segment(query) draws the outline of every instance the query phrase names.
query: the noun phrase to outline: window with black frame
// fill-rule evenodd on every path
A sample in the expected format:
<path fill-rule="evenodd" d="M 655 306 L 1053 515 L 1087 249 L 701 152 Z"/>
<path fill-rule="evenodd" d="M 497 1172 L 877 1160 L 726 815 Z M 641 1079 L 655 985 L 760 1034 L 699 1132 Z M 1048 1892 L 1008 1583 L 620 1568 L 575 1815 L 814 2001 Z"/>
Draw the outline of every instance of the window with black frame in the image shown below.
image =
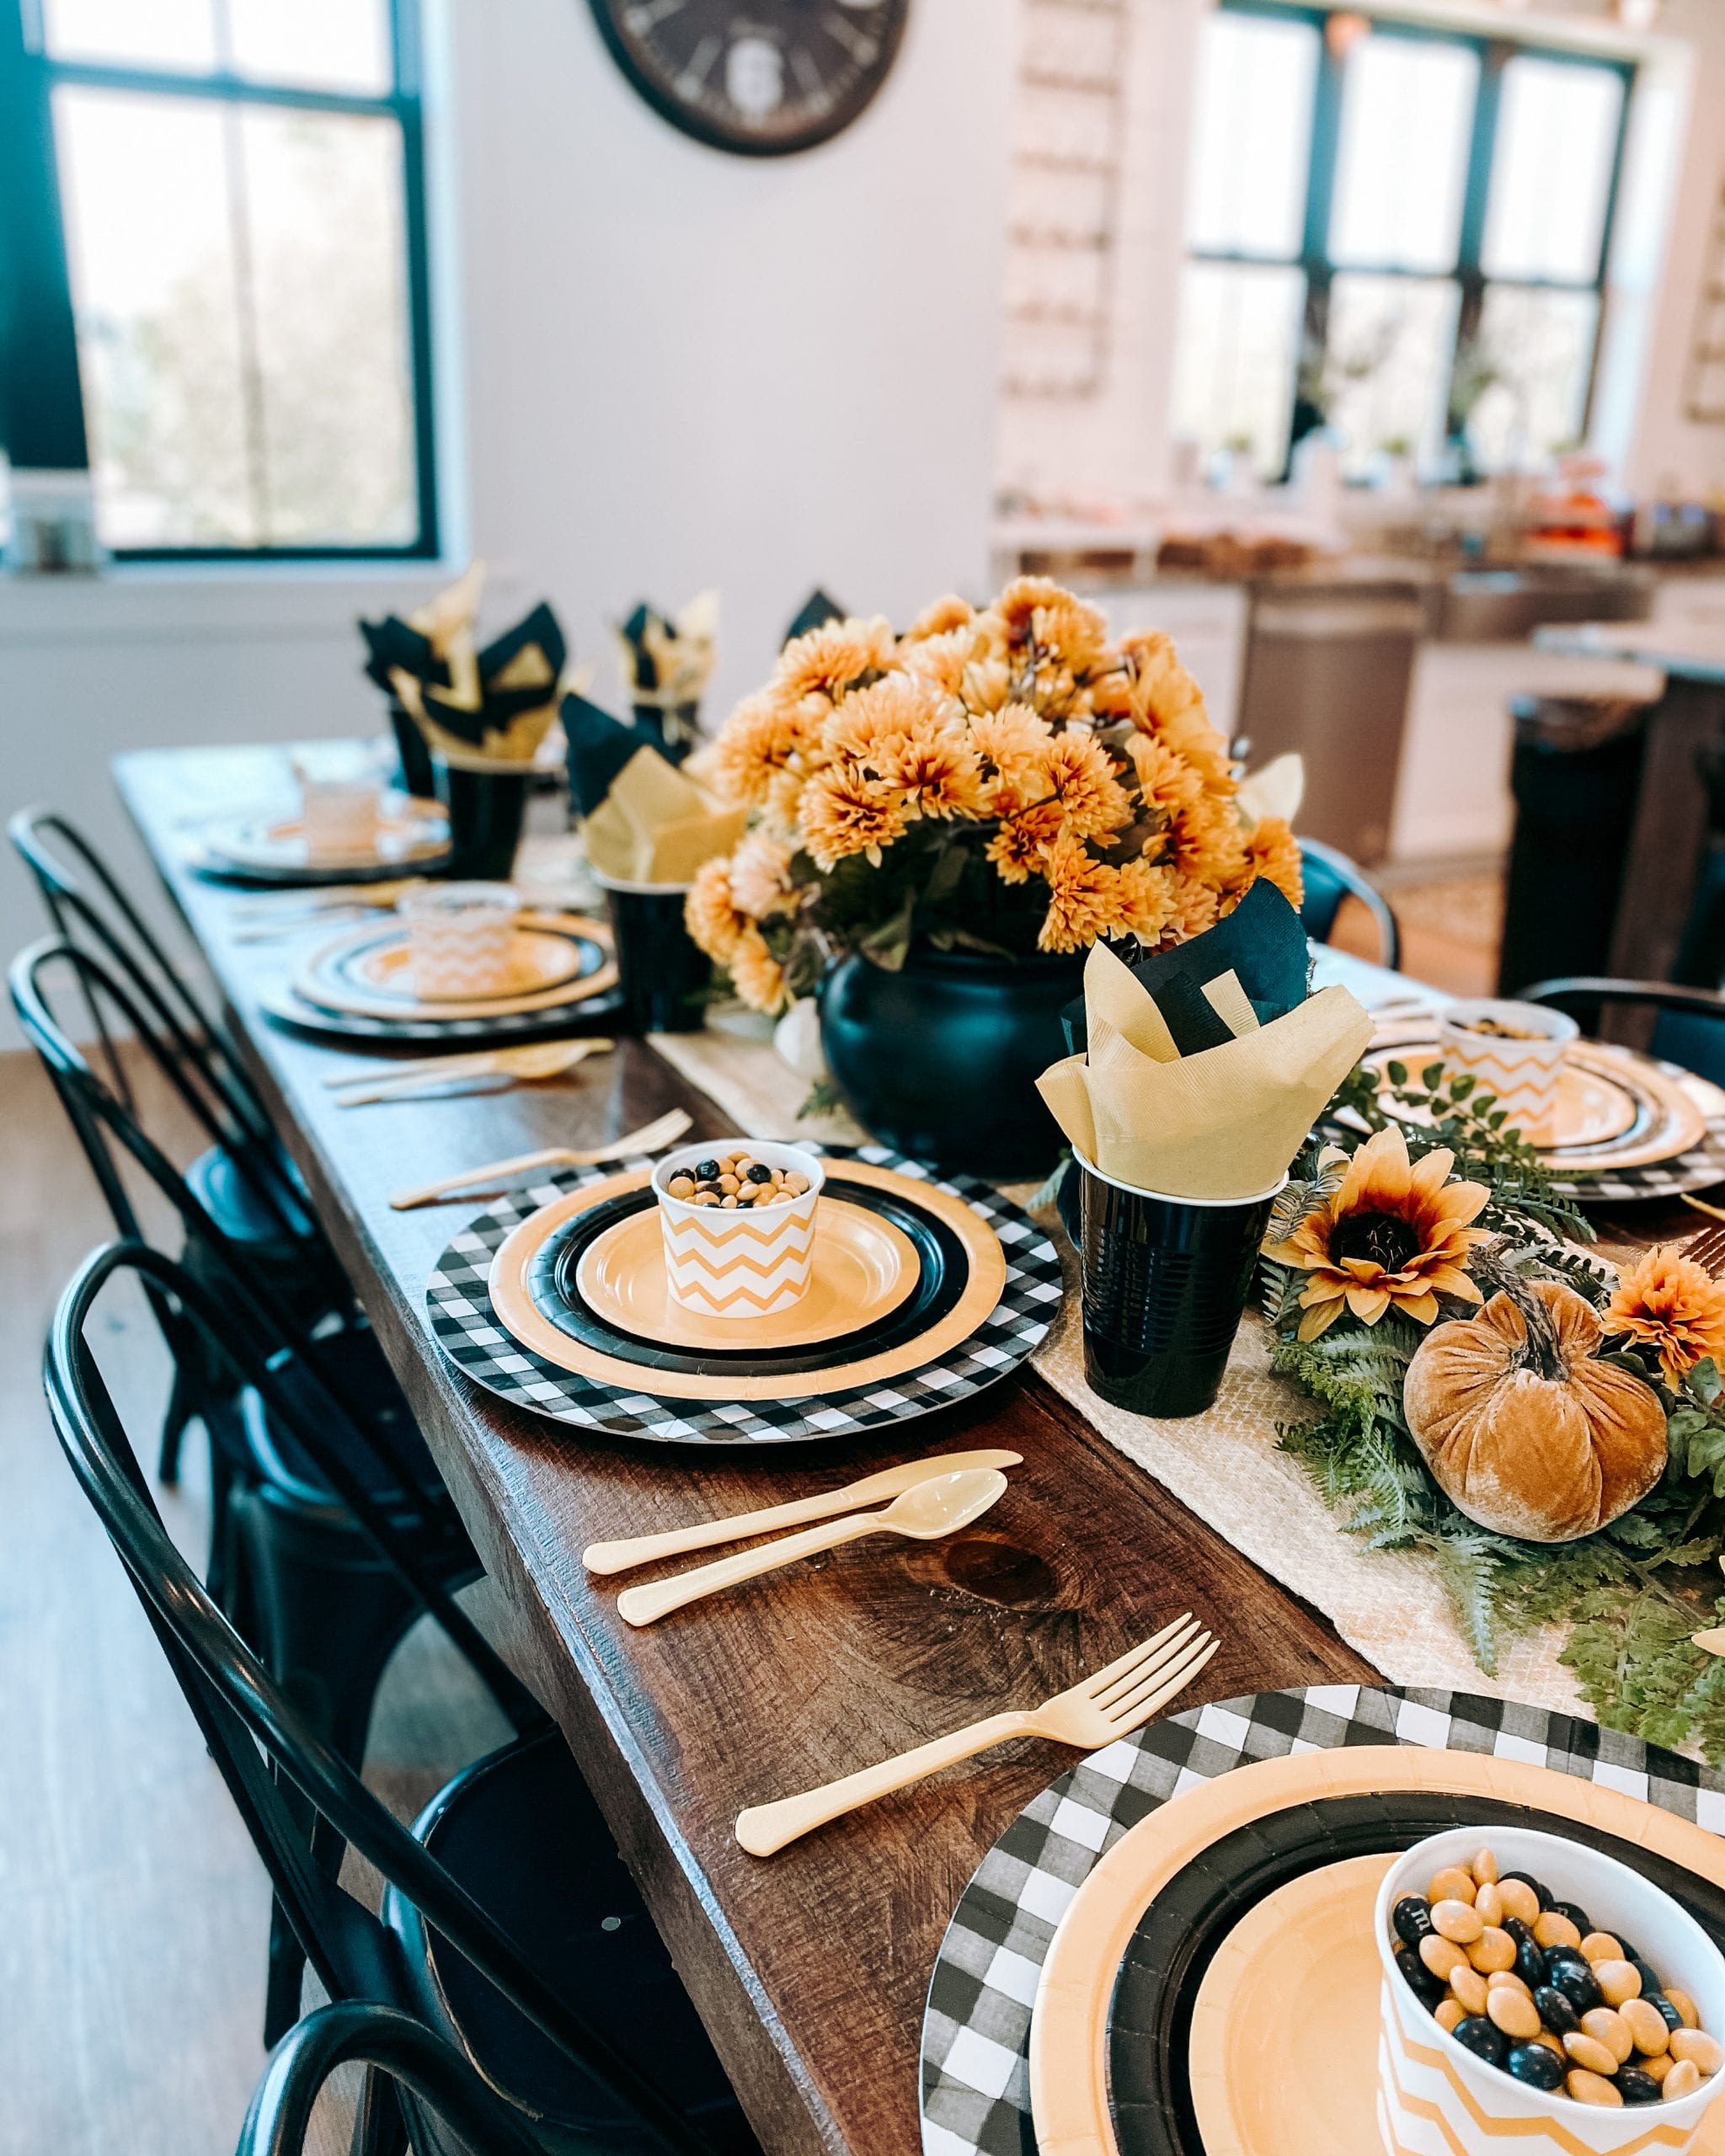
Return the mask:
<path fill-rule="evenodd" d="M 1617 61 L 1391 20 L 1225 0 L 1204 29 L 1188 184 L 1188 243 L 1176 370 L 1174 429 L 1205 451 L 1244 455 L 1263 477 L 1281 475 L 1300 437 L 1324 424 L 1339 439 L 1347 475 L 1363 479 L 1385 456 L 1411 456 L 1425 477 L 1463 477 L 1535 466 L 1582 438 L 1588 419 L 1632 70 Z"/>
<path fill-rule="evenodd" d="M 19 267 L 10 302 L 0 307 L 0 409 L 13 466 L 89 468 L 99 541 L 116 555 L 147 558 L 415 557 L 437 552 L 416 0 L 0 0 L 0 253 Z"/>

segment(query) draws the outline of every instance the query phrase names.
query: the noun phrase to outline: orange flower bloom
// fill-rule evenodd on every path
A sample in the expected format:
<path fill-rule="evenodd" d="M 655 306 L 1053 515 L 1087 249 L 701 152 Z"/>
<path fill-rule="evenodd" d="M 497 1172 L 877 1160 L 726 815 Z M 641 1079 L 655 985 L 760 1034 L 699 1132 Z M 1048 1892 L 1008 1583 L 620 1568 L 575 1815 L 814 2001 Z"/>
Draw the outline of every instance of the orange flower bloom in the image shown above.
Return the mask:
<path fill-rule="evenodd" d="M 737 904 L 731 888 L 731 858 L 723 857 L 709 860 L 698 870 L 685 902 L 685 924 L 699 949 L 721 964 L 727 964 L 744 933 L 755 928 L 753 916 Z"/>
<path fill-rule="evenodd" d="M 1222 916 L 1220 895 L 1213 887 L 1192 876 L 1176 871 L 1172 873 L 1169 922 L 1178 941 L 1189 941 L 1215 926 Z"/>
<path fill-rule="evenodd" d="M 818 773 L 804 789 L 798 806 L 799 824 L 809 852 L 819 867 L 829 871 L 840 859 L 857 854 L 874 854 L 902 836 L 908 819 L 902 798 L 842 764 Z"/>
<path fill-rule="evenodd" d="M 1043 750 L 1032 782 L 1059 803 L 1069 829 L 1079 837 L 1101 836 L 1128 822 L 1132 814 L 1130 798 L 1115 776 L 1114 762 L 1106 749 L 1089 734 L 1068 730 L 1054 736 Z"/>
<path fill-rule="evenodd" d="M 836 701 L 865 675 L 884 670 L 892 664 L 895 638 L 884 616 L 868 620 L 852 619 L 829 622 L 788 643 L 779 658 L 775 683 L 792 700 L 815 692 Z"/>
<path fill-rule="evenodd" d="M 1025 706 L 1009 704 L 1001 708 L 972 715 L 969 726 L 971 742 L 982 758 L 1003 777 L 1015 782 L 1029 777 L 1054 736 L 1046 723 Z"/>
<path fill-rule="evenodd" d="M 1044 851 L 1038 865 L 1049 886 L 1049 903 L 1039 937 L 1039 947 L 1048 952 L 1065 952 L 1086 947 L 1120 925 L 1121 905 L 1118 870 L 1092 859 L 1082 841 L 1069 830 Z"/>
<path fill-rule="evenodd" d="M 1174 878 L 1172 872 L 1141 857 L 1124 862 L 1118 870 L 1118 927 L 1149 944 L 1157 942 L 1166 931 L 1173 910 Z"/>
<path fill-rule="evenodd" d="M 1618 1286 L 1602 1316 L 1607 1331 L 1654 1349 L 1667 1381 L 1674 1390 L 1702 1359 L 1712 1358 L 1725 1373 L 1725 1288 L 1674 1245 L 1654 1246 L 1632 1267 L 1621 1273 Z"/>
<path fill-rule="evenodd" d="M 1036 798 L 1015 780 L 1002 778 L 994 787 L 993 812 L 1003 819 L 985 850 L 985 857 L 1004 883 L 1022 883 L 1040 870 L 1043 854 L 1063 830 L 1063 815 L 1058 803 Z"/>
<path fill-rule="evenodd" d="M 975 609 L 962 598 L 950 594 L 936 601 L 916 617 L 901 642 L 911 643 L 942 636 L 970 623 L 975 617 Z"/>
<path fill-rule="evenodd" d="M 1204 792 L 1202 776 L 1167 743 L 1151 734 L 1135 731 L 1125 744 L 1146 807 L 1162 816 L 1171 817 L 1195 808 Z"/>
<path fill-rule="evenodd" d="M 1194 808 L 1177 816 L 1172 828 L 1173 859 L 1182 873 L 1223 892 L 1247 879 L 1247 862 L 1245 835 L 1231 804 L 1206 798 Z"/>
<path fill-rule="evenodd" d="M 789 844 L 759 830 L 743 839 L 729 858 L 730 896 L 740 912 L 757 921 L 770 913 L 792 889 L 788 873 L 793 850 Z"/>
<path fill-rule="evenodd" d="M 777 1011 L 786 1000 L 783 974 L 759 930 L 752 927 L 745 931 L 728 961 L 728 969 L 740 997 L 750 1008 L 766 1012 Z"/>
<path fill-rule="evenodd" d="M 712 744 L 708 757 L 713 785 L 727 798 L 764 805 L 772 794 L 776 781 L 788 772 L 813 742 L 810 707 L 771 688 L 745 700 L 730 716 Z"/>
<path fill-rule="evenodd" d="M 1265 1246 L 1267 1257 L 1312 1274 L 1301 1297 L 1300 1339 L 1316 1338 L 1347 1310 L 1370 1326 L 1392 1308 L 1423 1325 L 1438 1317 L 1439 1294 L 1478 1304 L 1483 1298 L 1465 1268 L 1471 1249 L 1490 1240 L 1488 1232 L 1470 1225 L 1490 1198 L 1486 1186 L 1450 1179 L 1454 1153 L 1439 1148 L 1411 1165 L 1402 1131 L 1393 1125 L 1376 1134 L 1354 1153 L 1341 1187 L 1332 1199 L 1308 1214 L 1284 1242 Z"/>
<path fill-rule="evenodd" d="M 1261 819 L 1247 838 L 1247 858 L 1255 878 L 1261 875 L 1274 885 L 1297 911 L 1303 901 L 1303 878 L 1300 849 L 1289 825 L 1283 819 L 1267 817 Z"/>

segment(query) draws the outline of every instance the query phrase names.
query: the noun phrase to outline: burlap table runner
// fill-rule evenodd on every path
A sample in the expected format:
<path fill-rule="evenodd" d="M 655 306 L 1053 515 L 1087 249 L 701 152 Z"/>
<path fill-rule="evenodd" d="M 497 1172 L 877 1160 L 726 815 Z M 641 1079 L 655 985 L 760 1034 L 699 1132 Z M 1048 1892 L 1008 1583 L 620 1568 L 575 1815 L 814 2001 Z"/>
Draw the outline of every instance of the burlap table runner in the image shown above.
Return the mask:
<path fill-rule="evenodd" d="M 1247 1315 L 1216 1404 L 1206 1415 L 1172 1422 L 1139 1417 L 1102 1401 L 1086 1384 L 1076 1291 L 1033 1361 L 1040 1375 L 1113 1444 L 1266 1572 L 1327 1615 L 1342 1637 L 1396 1684 L 1498 1693 L 1565 1712 L 1586 1714 L 1570 1674 L 1555 1659 L 1564 1635 L 1558 1627 L 1504 1641 L 1495 1678 L 1480 1672 L 1430 1561 L 1417 1553 L 1368 1551 L 1338 1527 L 1298 1463 L 1277 1450 L 1278 1427 L 1309 1417 L 1311 1406 L 1290 1385 L 1268 1373 L 1268 1328 Z M 863 1132 L 846 1115 L 797 1119 L 809 1086 L 772 1052 L 763 1022 L 724 1019 L 701 1033 L 652 1035 L 651 1044 L 665 1060 L 713 1100 L 744 1135 L 847 1144 L 865 1143 Z M 1075 1264 L 1063 1235 L 1055 1234 L 1073 1287 Z"/>

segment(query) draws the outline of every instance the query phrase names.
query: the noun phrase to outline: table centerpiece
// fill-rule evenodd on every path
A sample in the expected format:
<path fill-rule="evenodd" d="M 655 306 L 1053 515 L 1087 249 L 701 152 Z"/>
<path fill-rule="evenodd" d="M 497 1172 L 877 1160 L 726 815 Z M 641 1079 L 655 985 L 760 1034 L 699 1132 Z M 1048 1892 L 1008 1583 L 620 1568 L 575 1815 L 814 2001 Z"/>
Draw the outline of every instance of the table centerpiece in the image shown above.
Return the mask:
<path fill-rule="evenodd" d="M 699 759 L 704 781 L 750 810 L 750 830 L 732 853 L 704 867 L 687 901 L 690 931 L 749 1006 L 775 1012 L 803 995 L 818 996 L 822 1044 L 837 1093 L 876 1138 L 943 1166 L 1007 1176 L 1045 1172 L 1060 1143 L 1033 1081 L 1062 1050 L 1059 1013 L 1080 991 L 1083 954 L 1099 938 L 1159 948 L 1199 934 L 1223 918 L 1261 874 L 1300 904 L 1300 854 L 1285 821 L 1249 815 L 1227 748 L 1167 636 L 1147 631 L 1111 642 L 1103 614 L 1049 579 L 1022 577 L 980 611 L 956 597 L 939 600 L 898 637 L 884 618 L 831 620 L 787 643 L 770 682 L 740 706 Z"/>

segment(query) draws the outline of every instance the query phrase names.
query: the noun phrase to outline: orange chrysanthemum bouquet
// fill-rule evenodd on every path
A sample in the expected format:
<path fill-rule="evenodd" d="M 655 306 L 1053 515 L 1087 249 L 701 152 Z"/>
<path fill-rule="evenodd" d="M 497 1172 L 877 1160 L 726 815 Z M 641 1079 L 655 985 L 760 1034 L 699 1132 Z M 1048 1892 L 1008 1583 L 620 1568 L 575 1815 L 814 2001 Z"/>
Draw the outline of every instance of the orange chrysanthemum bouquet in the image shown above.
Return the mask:
<path fill-rule="evenodd" d="M 1226 745 L 1206 718 L 1202 695 L 1165 635 L 1140 634 L 1111 644 L 1102 615 L 1048 579 L 1020 578 L 981 611 L 955 598 L 939 601 L 898 638 L 884 620 L 834 620 L 786 645 L 771 683 L 738 707 L 701 760 L 708 783 L 754 810 L 753 827 L 737 850 L 702 869 L 686 905 L 689 931 L 752 1007 L 769 1011 L 814 989 L 831 959 L 856 951 L 893 971 L 915 944 L 1011 958 L 1081 951 L 1100 938 L 1133 938 L 1151 947 L 1188 938 L 1214 925 L 1263 874 L 1299 904 L 1299 852 L 1285 822 L 1245 816 Z"/>

